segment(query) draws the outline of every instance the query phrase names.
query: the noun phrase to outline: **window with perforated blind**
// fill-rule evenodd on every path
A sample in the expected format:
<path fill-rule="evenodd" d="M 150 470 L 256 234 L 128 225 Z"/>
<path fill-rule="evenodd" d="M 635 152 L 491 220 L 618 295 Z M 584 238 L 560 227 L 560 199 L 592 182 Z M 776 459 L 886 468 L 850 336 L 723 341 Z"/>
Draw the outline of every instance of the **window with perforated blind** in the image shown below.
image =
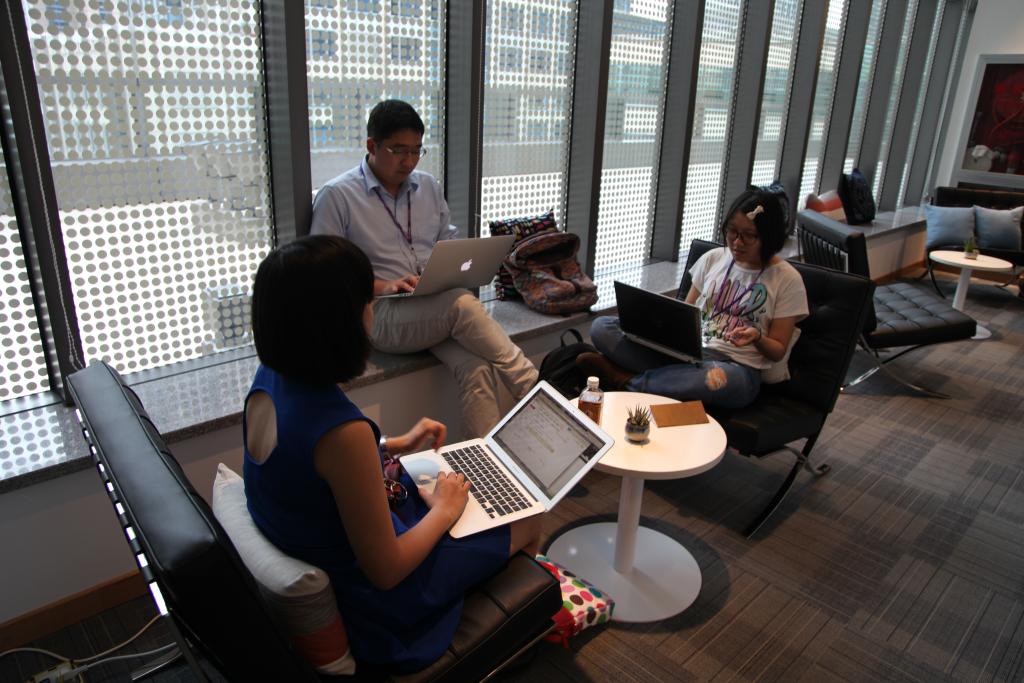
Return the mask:
<path fill-rule="evenodd" d="M 767 185 L 776 178 L 776 167 L 781 156 L 782 132 L 785 125 L 786 109 L 795 52 L 796 29 L 800 14 L 800 3 L 795 0 L 777 0 L 775 4 L 762 95 L 760 123 L 758 128 L 754 162 L 750 182 L 759 185 Z"/>
<path fill-rule="evenodd" d="M 248 295 L 255 269 L 271 242 L 259 2 L 250 0 L 116 2 L 72 0 L 60 3 L 23 0 L 73 295 L 86 362 L 104 358 L 123 372 L 151 369 L 249 342 Z"/>
<path fill-rule="evenodd" d="M 724 145 L 736 68 L 736 55 L 739 17 L 742 9 L 740 0 L 709 0 L 705 7 L 696 90 L 690 160 L 687 171 L 680 249 L 686 251 L 693 239 L 710 239 L 714 232 L 714 224 L 721 191 L 721 173 L 726 150 Z"/>
<path fill-rule="evenodd" d="M 832 101 L 838 64 L 837 57 L 846 0 L 830 0 L 825 31 L 820 57 L 809 132 L 807 142 L 798 201 L 798 205 L 803 206 L 806 196 L 817 189 L 821 154 Z M 826 190 L 835 188 L 821 188 Z"/>
<path fill-rule="evenodd" d="M 899 54 L 887 104 L 885 119 L 877 163 L 873 179 L 872 195 L 878 198 L 884 174 L 888 172 L 885 164 L 891 142 L 904 145 L 905 141 L 895 141 L 891 140 L 894 125 L 899 105 L 906 65 L 912 37 L 918 4 L 918 0 L 909 0 L 901 34 L 902 38 L 900 43 Z M 901 172 L 902 169 L 897 169 L 893 172 Z"/>
<path fill-rule="evenodd" d="M 598 273 L 644 262 L 649 252 L 651 226 L 653 219 L 652 195 L 657 161 L 658 139 L 664 96 L 664 84 L 670 26 L 668 21 L 670 6 L 668 0 L 635 0 L 615 3 L 613 17 L 598 220 L 594 272 Z"/>
<path fill-rule="evenodd" d="M 864 131 L 865 119 L 871 87 L 871 80 L 876 67 L 875 58 L 878 47 L 879 32 L 882 24 L 881 20 L 885 5 L 885 0 L 874 0 L 870 16 L 867 36 L 865 41 L 850 132 L 844 164 L 844 173 L 850 173 L 860 152 L 860 146 Z M 822 188 L 826 190 L 834 188 Z"/>
<path fill-rule="evenodd" d="M 0 284 L 0 339 L 4 340 L 0 365 L 0 402 L 23 397 L 49 390 L 49 381 L 37 317 L 35 312 L 26 261 L 16 220 L 5 159 L 0 172 Z"/>
<path fill-rule="evenodd" d="M 485 43 L 482 172 L 481 235 L 489 235 L 489 221 L 544 213 L 553 209 L 560 224 L 565 192 L 564 179 L 573 77 L 572 67 L 575 38 L 576 3 L 570 0 L 490 0 L 487 4 Z"/>
<path fill-rule="evenodd" d="M 424 146 L 429 150 L 417 167 L 442 181 L 444 107 L 445 3 L 439 0 L 307 0 L 305 11 L 307 43 L 306 56 L 312 189 L 315 193 L 328 180 L 358 165 L 366 153 L 366 119 L 373 106 L 382 99 L 395 98 L 409 102 L 419 113 L 425 124 Z"/>

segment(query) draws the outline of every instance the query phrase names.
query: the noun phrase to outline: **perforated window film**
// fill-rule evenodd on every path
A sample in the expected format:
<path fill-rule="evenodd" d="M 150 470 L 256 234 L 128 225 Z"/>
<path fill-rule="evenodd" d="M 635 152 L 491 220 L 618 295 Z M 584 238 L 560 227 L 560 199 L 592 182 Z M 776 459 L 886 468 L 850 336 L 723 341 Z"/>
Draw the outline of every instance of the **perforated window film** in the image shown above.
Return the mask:
<path fill-rule="evenodd" d="M 366 153 L 366 119 L 372 107 L 382 99 L 395 98 L 409 102 L 418 112 L 425 125 L 424 145 L 429 151 L 417 167 L 433 175 L 442 183 L 444 110 L 445 3 L 438 0 L 319 0 L 305 4 L 306 54 L 312 189 L 315 193 L 326 181 L 358 165 Z M 317 37 L 316 43 L 308 39 L 312 34 Z"/>
<path fill-rule="evenodd" d="M 916 15 L 919 0 L 909 0 L 901 35 L 901 39 L 895 72 L 888 99 L 883 131 L 880 142 L 878 160 L 873 180 L 872 193 L 874 197 L 878 197 L 884 174 L 888 172 L 885 166 L 894 125 L 899 104 Z M 901 172 L 902 169 L 897 169 L 893 172 Z M 906 141 L 896 141 L 900 144 Z"/>
<path fill-rule="evenodd" d="M 728 117 L 720 124 L 721 113 L 729 110 L 736 67 L 736 53 L 739 17 L 742 9 L 740 0 L 710 0 L 705 6 L 695 98 L 693 135 L 691 145 L 691 154 L 687 172 L 680 249 L 686 251 L 693 239 L 711 239 L 715 229 L 714 225 L 721 189 L 722 166 L 726 150 L 724 142 L 726 131 L 719 127 L 728 124 Z"/>
<path fill-rule="evenodd" d="M 36 313 L 34 308 L 28 272 L 16 221 L 6 166 L 4 161 L 0 173 L 0 288 L 0 338 L 3 342 L 0 364 L 0 402 L 49 390 L 50 386 Z"/>
<path fill-rule="evenodd" d="M 775 179 L 775 170 L 781 155 L 781 130 L 785 120 L 795 51 L 796 25 L 800 15 L 800 4 L 795 0 L 777 0 L 774 9 L 761 105 L 761 115 L 755 150 L 755 158 L 750 183 L 765 186 Z"/>
<path fill-rule="evenodd" d="M 859 154 L 864 131 L 866 111 L 868 106 L 872 79 L 876 64 L 875 58 L 878 48 L 879 32 L 881 25 L 881 19 L 885 6 L 885 0 L 874 0 L 871 11 L 859 78 L 854 108 L 851 120 L 850 132 L 844 164 L 844 173 L 851 173 Z"/>
<path fill-rule="evenodd" d="M 74 299 L 86 361 L 104 358 L 123 372 L 144 370 L 201 356 L 248 341 L 247 296 L 255 269 L 271 242 L 259 3 L 253 0 L 118 2 L 71 0 L 61 3 L 24 0 Z M 235 291 L 235 307 L 218 307 L 218 292 Z"/>
<path fill-rule="evenodd" d="M 658 135 L 662 113 L 669 32 L 669 6 L 668 0 L 635 0 L 628 3 L 615 3 L 612 28 L 608 94 L 606 112 L 594 274 L 642 262 L 648 257 L 653 216 L 653 187 L 658 148 Z"/>
<path fill-rule="evenodd" d="M 575 3 L 567 0 L 490 0 L 487 4 L 485 43 L 482 174 L 481 235 L 489 235 L 489 221 L 544 213 L 553 209 L 560 228 L 565 194 L 564 180 L 573 76 L 571 68 L 575 41 Z"/>
<path fill-rule="evenodd" d="M 845 9 L 845 0 L 830 0 L 825 31 L 819 63 L 817 81 L 813 103 L 811 125 L 806 148 L 804 166 L 798 200 L 798 206 L 804 207 L 807 194 L 817 189 L 823 141 L 833 97 L 837 67 L 836 59 Z M 824 191 L 836 188 L 820 188 Z"/>

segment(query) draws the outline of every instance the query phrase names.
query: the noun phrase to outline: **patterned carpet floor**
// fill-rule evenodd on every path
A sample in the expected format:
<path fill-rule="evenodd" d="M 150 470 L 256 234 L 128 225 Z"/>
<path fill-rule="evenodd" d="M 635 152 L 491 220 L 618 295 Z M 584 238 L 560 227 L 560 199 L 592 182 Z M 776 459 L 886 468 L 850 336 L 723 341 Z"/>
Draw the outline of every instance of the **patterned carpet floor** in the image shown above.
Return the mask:
<path fill-rule="evenodd" d="M 993 337 L 919 349 L 895 361 L 891 368 L 909 381 L 952 395 L 949 400 L 921 397 L 880 373 L 844 392 L 812 454 L 812 462 L 831 464 L 831 471 L 820 479 L 804 472 L 778 511 L 751 541 L 739 533 L 775 492 L 794 460 L 786 451 L 755 461 L 731 453 L 713 470 L 690 479 L 646 482 L 642 522 L 678 540 L 695 555 L 704 577 L 700 595 L 688 611 L 653 625 L 614 623 L 582 632 L 567 649 L 544 647 L 529 668 L 510 678 L 523 681 L 832 680 L 869 681 L 1020 681 L 1024 676 L 1024 304 L 1013 287 L 1002 289 L 976 281 L 969 292 L 966 311 L 993 331 Z M 546 527 L 549 540 L 576 524 L 616 519 L 619 478 L 594 472 L 584 480 L 585 494 L 567 499 L 549 516 Z M 850 378 L 869 366 L 859 351 Z M 950 296 L 953 281 L 939 283 Z"/>
<path fill-rule="evenodd" d="M 1024 302 L 1013 287 L 1002 289 L 975 280 L 965 310 L 993 331 L 990 340 L 951 343 L 914 351 L 891 364 L 906 379 L 952 395 L 948 400 L 920 397 L 880 373 L 842 394 L 812 455 L 812 462 L 831 464 L 831 472 L 817 479 L 804 472 L 780 508 L 752 540 L 739 533 L 774 493 L 794 460 L 785 451 L 756 461 L 728 452 L 721 464 L 705 474 L 682 480 L 646 482 L 641 522 L 676 539 L 695 555 L 704 580 L 697 601 L 681 614 L 656 624 L 605 624 L 574 637 L 568 649 L 544 642 L 529 664 L 501 676 L 506 681 L 684 681 L 696 680 L 1017 681 L 1024 679 Z M 545 520 L 545 543 L 576 524 L 616 520 L 619 478 L 593 471 Z M 45 639 L 39 647 L 96 651 L 133 633 L 152 614 L 144 597 Z M 0 680 L 21 680 L 39 670 L 35 663 L 9 658 L 0 667 Z M 112 664 L 90 674 L 90 681 L 124 681 L 130 664 Z M 151 679 L 164 682 L 193 680 L 180 665 Z M 137 646 L 144 649 L 166 641 L 158 627 Z M 868 365 L 857 356 L 850 377 Z M 940 283 L 949 296 L 955 282 L 947 278 Z"/>

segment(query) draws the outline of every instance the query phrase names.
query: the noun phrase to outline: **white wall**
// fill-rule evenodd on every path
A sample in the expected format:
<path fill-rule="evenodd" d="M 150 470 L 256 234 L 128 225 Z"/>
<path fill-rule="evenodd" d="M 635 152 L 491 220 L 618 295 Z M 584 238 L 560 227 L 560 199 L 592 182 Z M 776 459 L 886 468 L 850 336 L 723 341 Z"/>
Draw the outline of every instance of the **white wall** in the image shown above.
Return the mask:
<path fill-rule="evenodd" d="M 946 124 L 946 138 L 936 177 L 936 185 L 951 185 L 954 168 L 961 156 L 959 146 L 979 57 L 982 54 L 1024 54 L 1024 0 L 979 0 L 965 53 L 956 96 L 953 101 L 950 120 Z"/>
<path fill-rule="evenodd" d="M 135 563 L 96 472 L 90 469 L 0 495 L 0 546 L 3 556 L 0 589 L 0 624 L 135 570 Z M 448 371 L 439 365 L 421 371 L 352 391 L 349 396 L 387 433 L 401 433 L 425 414 L 445 422 L 449 427 L 449 441 L 462 439 L 457 389 Z M 240 425 L 173 444 L 171 448 L 196 490 L 209 500 L 217 464 L 222 461 L 241 473 L 242 454 Z M 545 352 L 557 345 L 557 335 L 549 334 L 520 344 L 538 366 Z M 513 403 L 506 393 L 505 409 Z"/>

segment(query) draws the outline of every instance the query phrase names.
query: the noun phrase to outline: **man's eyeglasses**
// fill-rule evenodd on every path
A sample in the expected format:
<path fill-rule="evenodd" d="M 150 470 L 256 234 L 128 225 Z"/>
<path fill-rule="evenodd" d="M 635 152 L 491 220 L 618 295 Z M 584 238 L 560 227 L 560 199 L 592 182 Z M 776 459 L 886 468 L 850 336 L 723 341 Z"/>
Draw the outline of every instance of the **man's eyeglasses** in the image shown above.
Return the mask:
<path fill-rule="evenodd" d="M 742 232 L 729 227 L 725 231 L 725 237 L 727 242 L 732 242 L 738 239 L 744 244 L 751 244 L 759 240 L 759 235 L 755 232 Z"/>
<path fill-rule="evenodd" d="M 391 155 L 402 158 L 412 158 L 410 157 L 421 158 L 427 154 L 427 149 L 423 147 L 384 147 Z"/>

